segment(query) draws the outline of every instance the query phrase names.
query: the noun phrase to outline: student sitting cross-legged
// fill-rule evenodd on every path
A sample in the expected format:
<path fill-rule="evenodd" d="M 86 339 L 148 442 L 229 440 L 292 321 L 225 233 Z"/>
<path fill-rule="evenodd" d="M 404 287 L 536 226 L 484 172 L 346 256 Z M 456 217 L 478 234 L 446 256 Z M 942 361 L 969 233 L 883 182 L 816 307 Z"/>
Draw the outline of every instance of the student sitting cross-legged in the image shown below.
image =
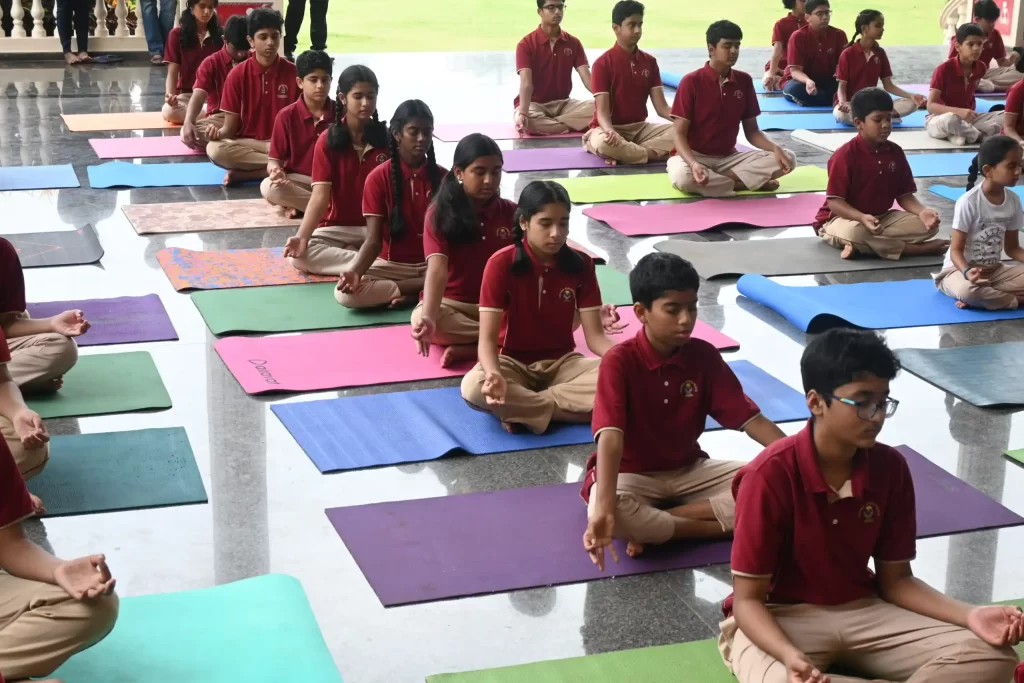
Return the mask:
<path fill-rule="evenodd" d="M 994 0 L 979 0 L 974 2 L 972 10 L 973 22 L 981 28 L 984 38 L 981 52 L 977 60 L 986 68 L 977 86 L 978 91 L 985 93 L 997 91 L 1005 91 L 1024 78 L 1024 74 L 1017 68 L 1021 56 L 1017 49 L 1007 52 L 1003 37 L 996 25 L 1002 13 L 999 3 Z M 955 57 L 957 52 L 955 36 L 950 42 L 949 58 Z"/>
<path fill-rule="evenodd" d="M 205 59 L 221 50 L 224 41 L 222 31 L 216 15 L 218 0 L 187 0 L 180 19 L 180 25 L 171 30 L 166 41 L 163 61 L 169 65 L 165 90 L 165 103 L 161 109 L 164 120 L 175 123 L 183 123 L 189 102 L 192 95 L 198 68 Z"/>
<path fill-rule="evenodd" d="M 894 413 L 899 403 L 890 397 L 890 382 L 900 369 L 896 356 L 875 332 L 836 328 L 813 339 L 804 351 L 800 368 L 812 418 L 800 433 L 775 442 L 738 473 L 733 486 L 736 502 L 731 564 L 734 594 L 726 600 L 719 644 L 726 664 L 740 683 L 845 683 L 868 680 L 916 683 L 1008 683 L 1019 660 L 1011 647 L 1020 641 L 1023 617 L 1018 607 L 973 607 L 941 594 L 914 576 L 911 565 L 916 553 L 917 521 L 914 485 L 906 460 L 897 450 L 876 441 L 886 419 Z M 831 667 L 840 667 L 850 675 L 829 674 Z"/>
<path fill-rule="evenodd" d="M 781 82 L 787 67 L 787 53 L 789 41 L 792 34 L 807 24 L 807 16 L 805 10 L 805 0 L 782 0 L 783 6 L 790 11 L 786 16 L 778 20 L 774 25 L 771 40 L 773 52 L 766 66 L 762 81 L 766 92 L 780 91 L 781 87 Z"/>
<path fill-rule="evenodd" d="M 696 323 L 699 276 L 690 263 L 673 254 L 657 253 L 644 256 L 629 275 L 636 316 L 643 324 L 635 338 L 616 345 L 601 359 L 592 425 L 598 449 L 589 461 L 581 495 L 588 504 L 588 522 L 583 545 L 595 563 L 603 569 L 605 547 L 615 554 L 612 538 L 624 538 L 629 556 L 637 556 L 646 544 L 660 544 L 676 539 L 712 539 L 732 535 L 734 503 L 731 492 L 733 477 L 744 463 L 709 458 L 698 442 L 709 416 L 727 428 L 742 430 L 764 447 L 785 436 L 744 393 L 739 381 L 713 344 L 690 338 Z"/>
<path fill-rule="evenodd" d="M 782 82 L 782 89 L 787 99 L 802 106 L 833 106 L 838 87 L 836 72 L 840 57 L 847 44 L 846 32 L 830 26 L 832 11 L 828 0 L 806 0 L 805 9 L 808 19 L 807 25 L 794 32 L 790 38 L 787 50 L 788 67 Z"/>
<path fill-rule="evenodd" d="M 0 431 L 4 437 L 0 442 L 0 451 L 8 457 L 12 458 L 18 472 L 25 480 L 40 474 L 49 460 L 49 434 L 38 413 L 28 407 L 17 384 L 12 378 L 9 367 L 11 360 L 11 356 L 2 327 L 0 327 Z M 44 512 L 41 500 L 32 495 L 33 511 Z M 4 502 L 0 499 L 0 510 Z"/>
<path fill-rule="evenodd" d="M 867 88 L 854 95 L 851 108 L 858 135 L 838 149 L 828 162 L 828 183 L 826 201 L 815 218 L 814 229 L 824 241 L 842 251 L 841 258 L 852 258 L 858 254 L 873 254 L 892 261 L 904 256 L 944 253 L 949 245 L 948 240 L 934 239 L 940 224 L 938 212 L 922 205 L 915 195 L 917 189 L 910 166 L 902 149 L 888 140 L 892 130 L 893 100 L 887 93 L 878 88 Z M 892 210 L 895 201 L 902 210 Z"/>
<path fill-rule="evenodd" d="M 779 188 L 777 178 L 790 172 L 796 165 L 795 156 L 772 142 L 758 127 L 757 118 L 760 112 L 751 76 L 734 68 L 739 56 L 742 31 L 738 25 L 724 20 L 713 23 L 706 32 L 709 61 L 704 67 L 685 76 L 679 85 L 672 108 L 676 153 L 668 161 L 668 173 L 673 186 L 682 191 L 710 197 L 729 197 L 742 190 L 771 190 Z M 736 143 L 741 124 L 748 141 L 760 149 L 755 151 L 737 152 Z"/>
<path fill-rule="evenodd" d="M 976 103 L 975 92 L 979 81 L 985 73 L 985 68 L 979 60 L 985 35 L 981 28 L 974 24 L 964 24 L 958 28 L 955 37 L 957 55 L 937 66 L 932 76 L 927 106 L 926 131 L 931 137 L 948 140 L 956 145 L 980 142 L 985 136 L 999 134 L 1003 121 L 1003 111 L 975 112 Z"/>

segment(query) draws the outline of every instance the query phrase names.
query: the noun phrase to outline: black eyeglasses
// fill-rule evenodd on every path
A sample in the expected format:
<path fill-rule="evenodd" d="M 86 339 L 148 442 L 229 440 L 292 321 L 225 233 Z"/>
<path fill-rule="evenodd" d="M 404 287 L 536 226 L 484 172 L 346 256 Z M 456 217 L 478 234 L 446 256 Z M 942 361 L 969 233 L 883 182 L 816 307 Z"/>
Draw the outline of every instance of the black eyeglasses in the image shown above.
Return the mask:
<path fill-rule="evenodd" d="M 561 4 L 549 4 L 542 7 L 545 10 L 549 12 L 554 12 L 565 9 L 566 5 L 565 3 Z"/>
<path fill-rule="evenodd" d="M 884 410 L 884 415 L 886 418 L 891 417 L 895 414 L 899 404 L 898 400 L 887 397 L 883 400 L 879 402 L 864 400 L 866 401 L 855 401 L 851 399 L 830 394 L 822 394 L 826 398 L 835 400 L 847 405 L 855 407 L 857 416 L 862 419 L 866 420 L 870 420 L 875 417 L 879 410 Z"/>

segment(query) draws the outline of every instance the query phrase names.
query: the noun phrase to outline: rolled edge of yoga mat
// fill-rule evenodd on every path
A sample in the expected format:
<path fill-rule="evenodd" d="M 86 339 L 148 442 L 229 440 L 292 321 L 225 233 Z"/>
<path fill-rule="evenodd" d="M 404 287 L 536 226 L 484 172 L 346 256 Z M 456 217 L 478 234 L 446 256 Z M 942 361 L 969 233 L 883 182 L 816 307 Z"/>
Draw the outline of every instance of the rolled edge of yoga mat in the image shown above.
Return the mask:
<path fill-rule="evenodd" d="M 1013 450 L 1007 450 L 1003 452 L 1004 456 L 1015 461 L 1020 465 L 1024 466 L 1024 449 L 1017 449 Z"/>

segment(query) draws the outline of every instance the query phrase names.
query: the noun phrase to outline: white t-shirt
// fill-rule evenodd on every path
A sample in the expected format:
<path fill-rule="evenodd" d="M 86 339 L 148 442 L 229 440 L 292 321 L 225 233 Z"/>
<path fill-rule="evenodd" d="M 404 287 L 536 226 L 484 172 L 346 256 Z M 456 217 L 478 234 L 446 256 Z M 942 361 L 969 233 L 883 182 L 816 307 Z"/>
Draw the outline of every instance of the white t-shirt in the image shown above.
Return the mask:
<path fill-rule="evenodd" d="M 952 229 L 966 233 L 966 241 L 964 252 L 965 261 L 972 266 L 986 266 L 998 264 L 1002 257 L 1005 235 L 1008 230 L 1020 230 L 1024 225 L 1024 214 L 1020 197 L 1008 188 L 1001 206 L 991 203 L 983 192 L 983 185 L 980 183 L 956 201 Z M 951 252 L 947 252 L 943 268 L 953 267 Z"/>

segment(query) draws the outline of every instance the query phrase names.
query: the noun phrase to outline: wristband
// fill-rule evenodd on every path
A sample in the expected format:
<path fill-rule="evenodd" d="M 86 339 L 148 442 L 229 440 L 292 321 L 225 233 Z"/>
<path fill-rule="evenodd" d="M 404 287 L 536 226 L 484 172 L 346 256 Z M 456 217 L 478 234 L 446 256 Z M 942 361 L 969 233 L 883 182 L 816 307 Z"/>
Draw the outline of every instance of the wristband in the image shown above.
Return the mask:
<path fill-rule="evenodd" d="M 971 269 L 970 265 L 967 268 L 963 269 L 962 273 L 965 279 L 969 280 L 968 273 Z"/>

